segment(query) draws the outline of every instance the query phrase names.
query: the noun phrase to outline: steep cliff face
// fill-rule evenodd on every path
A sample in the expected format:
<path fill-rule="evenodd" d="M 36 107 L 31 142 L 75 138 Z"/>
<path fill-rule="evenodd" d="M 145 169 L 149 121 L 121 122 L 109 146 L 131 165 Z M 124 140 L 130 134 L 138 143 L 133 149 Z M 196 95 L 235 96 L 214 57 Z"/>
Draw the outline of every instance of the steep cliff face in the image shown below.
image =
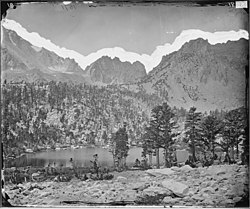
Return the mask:
<path fill-rule="evenodd" d="M 34 46 L 30 43 L 19 36 L 14 31 L 5 29 L 3 27 L 3 42 L 1 50 L 1 65 L 3 72 L 3 79 L 15 81 L 22 81 L 22 80 L 31 82 L 38 81 L 44 81 L 55 80 L 60 81 L 83 82 L 92 84 L 96 84 L 100 83 L 105 84 L 110 84 L 133 83 L 147 74 L 144 66 L 139 61 L 132 64 L 128 62 L 122 62 L 117 58 L 112 59 L 106 56 L 99 59 L 87 67 L 85 72 L 73 59 L 65 58 L 65 59 L 52 52 L 41 47 Z"/>
<path fill-rule="evenodd" d="M 144 65 L 137 61 L 132 64 L 129 62 L 121 62 L 119 58 L 116 58 L 112 59 L 108 56 L 104 56 L 99 59 L 86 68 L 86 72 L 90 77 L 93 83 L 94 82 L 101 82 L 105 84 L 122 84 L 133 83 L 135 82 L 146 75 L 146 71 Z"/>
<path fill-rule="evenodd" d="M 161 63 L 157 66 L 147 75 L 145 68 L 141 63 L 137 61 L 132 64 L 128 62 L 122 62 L 117 58 L 112 59 L 108 56 L 104 56 L 94 62 L 84 70 L 72 59 L 67 58 L 65 59 L 48 50 L 34 46 L 19 36 L 12 30 L 3 29 L 3 42 L 1 50 L 1 60 L 2 80 L 22 81 L 33 82 L 54 80 L 58 81 L 78 83 L 99 84 L 104 85 L 109 84 L 125 84 L 129 86 L 130 90 L 140 91 L 142 90 L 148 93 L 155 93 L 160 97 L 167 101 L 173 106 L 189 108 L 194 105 L 200 110 L 223 109 L 232 109 L 244 105 L 245 93 L 245 67 L 248 63 L 247 59 L 248 51 L 248 43 L 244 38 L 237 41 L 229 41 L 223 44 L 210 45 L 207 40 L 199 39 L 193 40 L 183 45 L 181 49 L 168 55 L 162 57 Z"/>
<path fill-rule="evenodd" d="M 232 42 L 230 41 L 224 44 L 210 45 L 207 40 L 197 39 L 184 44 L 182 48 L 178 51 L 163 57 L 159 65 L 152 70 L 140 83 L 148 92 L 158 92 L 159 95 L 165 97 L 172 105 L 189 107 L 193 105 L 202 110 L 207 109 L 213 109 L 217 108 L 222 109 L 229 109 L 240 106 L 244 104 L 245 76 L 245 67 L 247 63 L 248 46 L 246 40 L 242 39 L 236 42 Z"/>
<path fill-rule="evenodd" d="M 1 50 L 1 66 L 3 73 L 3 79 L 20 80 L 25 80 L 32 79 L 32 75 L 36 77 L 41 77 L 40 80 L 56 80 L 69 81 L 76 82 L 75 78 L 79 82 L 83 82 L 85 79 L 81 76 L 85 73 L 74 60 L 67 58 L 65 59 L 46 49 L 34 46 L 16 34 L 16 32 L 9 30 L 3 28 L 3 42 Z"/>

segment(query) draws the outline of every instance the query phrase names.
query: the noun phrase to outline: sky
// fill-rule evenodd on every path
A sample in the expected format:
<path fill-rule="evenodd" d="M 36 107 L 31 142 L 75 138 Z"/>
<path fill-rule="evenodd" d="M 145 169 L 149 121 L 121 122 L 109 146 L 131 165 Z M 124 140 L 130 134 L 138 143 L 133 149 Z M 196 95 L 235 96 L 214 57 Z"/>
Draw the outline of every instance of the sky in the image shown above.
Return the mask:
<path fill-rule="evenodd" d="M 201 7 L 193 7 L 180 5 L 134 6 L 130 6 L 117 7 L 119 6 L 91 7 L 83 3 L 64 5 L 61 3 L 34 3 L 30 4 L 23 4 L 15 9 L 9 10 L 7 14 L 7 19 L 12 20 L 26 30 L 27 33 L 36 32 L 32 34 L 38 42 L 40 36 L 57 46 L 69 50 L 61 56 L 71 56 L 83 67 L 106 53 L 112 56 L 119 54 L 121 60 L 140 61 L 145 65 L 147 71 L 150 71 L 160 60 L 162 55 L 177 50 L 184 43 L 198 36 L 205 38 L 215 43 L 227 40 L 231 40 L 230 36 L 237 36 L 236 40 L 243 36 L 244 37 L 248 36 L 244 30 L 248 30 L 248 17 L 244 10 L 221 6 Z"/>

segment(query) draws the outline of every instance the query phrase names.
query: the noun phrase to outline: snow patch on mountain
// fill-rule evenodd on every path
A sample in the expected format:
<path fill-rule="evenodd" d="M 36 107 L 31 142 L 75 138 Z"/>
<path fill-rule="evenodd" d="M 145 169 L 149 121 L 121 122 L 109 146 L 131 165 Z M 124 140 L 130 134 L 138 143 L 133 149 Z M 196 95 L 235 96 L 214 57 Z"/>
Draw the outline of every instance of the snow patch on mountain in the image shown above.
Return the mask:
<path fill-rule="evenodd" d="M 145 67 L 147 72 L 151 71 L 153 68 L 159 64 L 163 56 L 179 50 L 182 46 L 184 44 L 192 40 L 199 38 L 206 40 L 213 45 L 219 43 L 225 43 L 230 40 L 231 41 L 236 41 L 243 38 L 248 40 L 249 36 L 248 32 L 244 30 L 234 31 L 223 31 L 212 33 L 199 30 L 195 29 L 184 30 L 175 40 L 172 44 L 168 43 L 161 46 L 157 46 L 155 50 L 151 55 L 125 51 L 123 48 L 118 47 L 101 49 L 86 56 L 84 56 L 76 51 L 67 49 L 63 47 L 60 47 L 54 44 L 49 40 L 42 37 L 37 33 L 34 32 L 30 33 L 18 23 L 14 20 L 4 19 L 1 23 L 2 26 L 9 30 L 13 30 L 20 36 L 24 39 L 28 41 L 33 45 L 37 47 L 42 47 L 48 50 L 55 52 L 59 56 L 66 58 L 70 58 L 75 60 L 79 65 L 83 69 L 95 61 L 103 56 L 108 56 L 112 58 L 117 57 L 123 62 L 127 61 L 133 63 L 137 61 L 141 62 Z"/>

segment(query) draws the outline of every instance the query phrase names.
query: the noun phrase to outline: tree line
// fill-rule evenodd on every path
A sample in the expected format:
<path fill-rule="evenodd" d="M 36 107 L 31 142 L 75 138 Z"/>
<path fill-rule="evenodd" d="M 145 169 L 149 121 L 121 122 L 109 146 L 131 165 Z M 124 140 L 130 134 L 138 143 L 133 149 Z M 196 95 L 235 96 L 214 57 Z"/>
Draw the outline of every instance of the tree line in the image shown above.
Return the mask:
<path fill-rule="evenodd" d="M 39 149 L 39 147 L 48 146 L 55 146 L 56 143 L 77 145 L 82 143 L 91 144 L 101 143 L 106 144 L 110 141 L 113 133 L 126 122 L 128 134 L 131 143 L 137 143 L 144 125 L 148 120 L 151 107 L 157 104 L 160 100 L 153 95 L 134 93 L 118 86 L 111 86 L 101 87 L 82 84 L 75 84 L 51 81 L 44 83 L 6 83 L 2 85 L 2 98 L 1 102 L 2 108 L 1 115 L 3 120 L 2 121 L 1 135 L 3 136 L 4 150 L 6 156 L 17 156 L 24 152 L 25 148 Z"/>
<path fill-rule="evenodd" d="M 248 128 L 247 121 L 246 109 L 242 107 L 229 111 L 210 111 L 210 114 L 198 112 L 195 107 L 191 107 L 187 113 L 185 119 L 184 137 L 183 142 L 187 143 L 191 156 L 192 163 L 199 161 L 206 162 L 210 165 L 219 158 L 216 152 L 220 151 L 225 153 L 225 160 L 230 163 L 234 163 L 236 158 L 240 157 L 239 147 L 241 146 L 243 149 L 241 156 L 242 163 L 247 164 L 249 157 L 249 144 L 247 132 Z M 150 161 L 152 161 L 152 156 L 155 155 L 158 169 L 160 165 L 159 160 L 159 149 L 162 148 L 164 152 L 165 167 L 170 167 L 176 163 L 176 158 L 174 153 L 176 149 L 177 142 L 176 140 L 180 132 L 176 131 L 178 127 L 176 115 L 175 111 L 166 103 L 161 104 L 152 109 L 149 125 L 145 127 L 145 132 L 143 136 L 143 151 L 142 156 L 144 157 L 148 156 Z"/>
<path fill-rule="evenodd" d="M 2 117 L 1 132 L 3 139 L 5 156 L 13 155 L 17 156 L 24 152 L 24 148 L 37 148 L 48 145 L 53 146 L 57 143 L 66 144 L 95 144 L 99 142 L 110 145 L 110 150 L 114 157 L 114 162 L 119 167 L 125 167 L 130 144 L 140 145 L 143 147 L 142 158 L 148 157 L 150 165 L 154 155 L 159 168 L 159 151 L 164 149 L 164 159 L 166 168 L 173 165 L 176 160 L 174 153 L 179 143 L 180 131 L 180 121 L 185 121 L 183 143 L 187 144 L 192 155 L 192 161 L 195 162 L 201 159 L 212 162 L 216 157 L 217 149 L 225 152 L 229 162 L 235 161 L 235 156 L 239 157 L 239 148 L 243 145 L 244 151 L 241 155 L 243 161 L 247 163 L 249 142 L 248 142 L 246 109 L 242 107 L 229 111 L 211 111 L 207 113 L 199 113 L 194 106 L 188 111 L 183 108 L 171 107 L 156 95 L 151 95 L 144 92 L 134 92 L 117 85 L 112 85 L 101 87 L 82 84 L 74 84 L 51 81 L 44 83 L 5 83 L 2 87 L 1 113 Z"/>

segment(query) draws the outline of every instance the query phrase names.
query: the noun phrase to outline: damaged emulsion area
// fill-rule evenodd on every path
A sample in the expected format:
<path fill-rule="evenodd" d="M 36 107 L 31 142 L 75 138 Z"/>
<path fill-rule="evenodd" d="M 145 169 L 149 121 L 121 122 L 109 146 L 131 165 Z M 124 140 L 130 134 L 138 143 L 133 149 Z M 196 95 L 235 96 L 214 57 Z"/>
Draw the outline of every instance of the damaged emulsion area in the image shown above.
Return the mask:
<path fill-rule="evenodd" d="M 2 190 L 3 206 L 55 206 L 108 205 L 153 205 L 176 206 L 193 206 L 216 207 L 239 207 L 246 206 L 249 198 L 249 175 L 247 166 L 235 164 L 231 165 L 223 165 L 214 165 L 207 167 L 202 167 L 192 168 L 188 165 L 180 167 L 175 167 L 158 169 L 125 171 L 121 172 L 112 172 L 101 178 L 86 176 L 82 178 L 75 176 L 70 178 L 66 175 L 59 176 L 46 176 L 41 179 L 43 171 L 34 170 L 32 174 L 23 174 L 23 181 L 15 182 L 2 182 L 2 188 L 4 183 L 4 191 Z M 15 3 L 1 2 L 1 18 L 5 17 L 8 8 L 16 9 Z M 8 170 L 5 170 L 5 174 L 7 178 Z M 71 8 L 66 5 L 65 10 Z"/>

